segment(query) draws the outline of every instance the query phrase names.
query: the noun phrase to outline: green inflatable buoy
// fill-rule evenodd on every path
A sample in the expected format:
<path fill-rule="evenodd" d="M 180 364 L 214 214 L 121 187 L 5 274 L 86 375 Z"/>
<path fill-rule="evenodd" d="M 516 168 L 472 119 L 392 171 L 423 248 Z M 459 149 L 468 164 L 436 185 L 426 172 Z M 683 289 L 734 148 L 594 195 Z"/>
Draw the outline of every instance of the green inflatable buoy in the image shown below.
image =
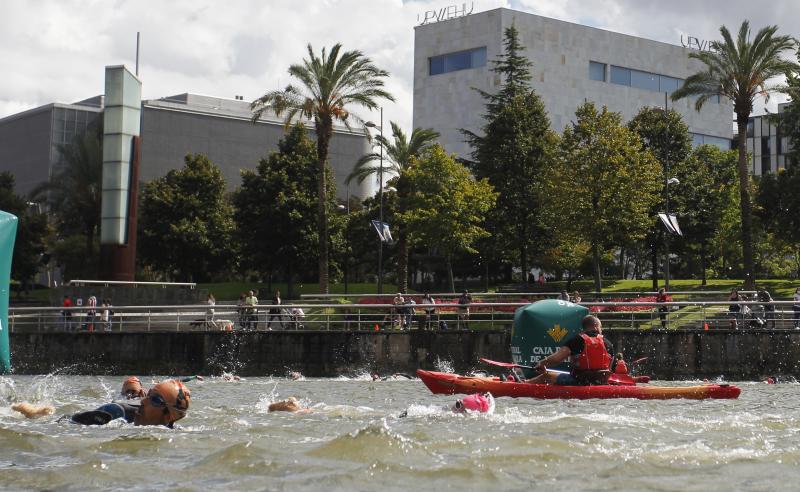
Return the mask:
<path fill-rule="evenodd" d="M 0 210 L 0 374 L 7 374 L 11 372 L 10 359 L 10 353 L 8 327 L 8 309 L 10 289 L 10 281 L 11 265 L 17 228 L 18 218 L 9 213 Z"/>
<path fill-rule="evenodd" d="M 555 352 L 570 337 L 582 331 L 581 323 L 583 318 L 589 314 L 589 309 L 583 306 L 566 301 L 549 299 L 524 306 L 516 310 L 514 320 L 511 341 L 511 352 L 514 363 L 529 366 L 536 366 L 540 360 Z M 569 370 L 568 362 L 552 368 L 554 369 Z M 525 377 L 532 377 L 536 374 L 530 369 L 524 369 Z"/>

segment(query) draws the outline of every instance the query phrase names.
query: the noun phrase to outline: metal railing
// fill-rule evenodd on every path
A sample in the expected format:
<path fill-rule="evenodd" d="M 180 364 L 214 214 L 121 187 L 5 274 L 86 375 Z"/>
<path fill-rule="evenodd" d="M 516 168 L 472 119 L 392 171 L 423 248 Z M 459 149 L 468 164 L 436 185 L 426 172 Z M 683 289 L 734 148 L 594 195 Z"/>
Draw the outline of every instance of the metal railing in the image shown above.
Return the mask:
<path fill-rule="evenodd" d="M 259 305 L 248 308 L 230 304 L 215 304 L 212 314 L 208 305 L 114 306 L 107 310 L 101 306 L 91 309 L 84 307 L 59 308 L 13 307 L 9 309 L 9 329 L 13 332 L 74 331 L 110 332 L 165 331 L 200 331 L 329 330 L 390 330 L 413 329 L 445 330 L 456 329 L 507 329 L 511 327 L 515 310 L 529 303 L 476 302 L 466 307 L 455 303 L 420 304 L 396 306 L 392 304 L 304 304 Z M 602 320 L 604 329 L 794 329 L 800 326 L 800 308 L 792 301 L 755 302 L 705 301 L 680 301 L 661 303 L 621 302 L 581 302 Z M 731 311 L 730 306 L 738 306 L 740 311 Z"/>
<path fill-rule="evenodd" d="M 72 286 L 95 286 L 110 287 L 115 286 L 136 288 L 142 286 L 150 287 L 154 286 L 158 286 L 162 288 L 173 287 L 186 287 L 190 289 L 196 289 L 196 283 L 186 282 L 153 282 L 131 281 L 115 281 L 93 280 L 84 280 L 76 279 L 68 281 L 67 285 Z"/>

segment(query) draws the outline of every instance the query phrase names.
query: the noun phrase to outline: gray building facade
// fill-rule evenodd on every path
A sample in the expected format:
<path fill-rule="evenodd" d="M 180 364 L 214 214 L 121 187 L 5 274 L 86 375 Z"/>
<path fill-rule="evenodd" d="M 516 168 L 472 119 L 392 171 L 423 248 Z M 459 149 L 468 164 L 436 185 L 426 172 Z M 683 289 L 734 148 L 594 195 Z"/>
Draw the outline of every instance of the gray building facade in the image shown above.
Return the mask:
<path fill-rule="evenodd" d="M 502 8 L 419 26 L 415 30 L 413 127 L 432 128 L 441 133 L 440 141 L 448 151 L 469 157 L 470 150 L 459 130 L 463 128 L 479 133 L 483 123 L 484 101 L 474 88 L 492 93 L 498 91 L 502 79 L 490 70 L 493 60 L 502 54 L 504 30 L 514 24 L 525 48 L 524 54 L 533 64 L 531 85 L 541 97 L 549 114 L 552 128 L 560 133 L 573 120 L 576 109 L 587 100 L 620 113 L 627 122 L 643 107 L 664 107 L 666 95 L 678 88 L 685 77 L 701 69 L 700 63 L 688 58 L 689 48 L 635 37 L 507 9 Z M 669 102 L 668 107 L 679 112 L 690 129 L 695 144 L 708 143 L 730 149 L 732 104 L 726 99 L 709 101 L 700 112 L 695 111 L 692 98 Z"/>
<path fill-rule="evenodd" d="M 0 119 L 0 171 L 11 171 L 16 180 L 16 193 L 23 195 L 28 193 L 41 183 L 48 182 L 54 171 L 64 161 L 58 146 L 71 142 L 75 136 L 85 133 L 89 126 L 97 123 L 102 113 L 102 97 L 97 97 L 72 104 L 52 103 Z"/>
<path fill-rule="evenodd" d="M 183 166 L 185 154 L 204 154 L 221 169 L 230 191 L 241 184 L 241 169 L 255 169 L 260 159 L 277 149 L 277 142 L 285 135 L 284 120 L 268 115 L 255 123 L 251 123 L 249 103 L 238 99 L 229 99 L 185 93 L 170 97 L 142 101 L 141 124 L 141 162 L 139 176 L 141 181 L 147 182 Z M 50 104 L 0 119 L 0 170 L 10 170 L 16 177 L 17 193 L 26 194 L 39 184 L 48 181 L 61 161 L 58 145 L 71 142 L 74 136 L 82 133 L 102 115 L 102 95 L 74 104 Z M 338 199 L 346 200 L 348 196 L 366 198 L 377 191 L 377 183 L 367 179 L 361 184 L 345 184 L 345 179 L 361 156 L 371 151 L 371 146 L 364 133 L 336 126 L 330 144 L 329 162 L 336 179 Z M 313 139 L 313 125 L 308 124 L 310 135 Z"/>
<path fill-rule="evenodd" d="M 788 164 L 786 155 L 791 149 L 791 143 L 788 137 L 782 135 L 774 119 L 767 115 L 749 117 L 746 133 L 746 145 L 748 153 L 750 172 L 755 175 L 774 173 L 781 169 L 786 168 Z M 788 103 L 783 103 L 778 106 L 778 119 Z"/>

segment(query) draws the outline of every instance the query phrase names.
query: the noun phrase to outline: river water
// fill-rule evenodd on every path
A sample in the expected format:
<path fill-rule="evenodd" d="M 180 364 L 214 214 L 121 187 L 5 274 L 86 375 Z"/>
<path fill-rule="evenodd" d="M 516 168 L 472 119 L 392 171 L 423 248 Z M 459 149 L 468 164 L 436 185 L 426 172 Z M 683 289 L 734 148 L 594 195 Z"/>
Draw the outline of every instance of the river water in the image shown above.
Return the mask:
<path fill-rule="evenodd" d="M 122 377 L 68 376 L 13 376 L 0 379 L 0 486 L 1 490 L 320 490 L 533 490 L 676 490 L 683 491 L 792 489 L 800 480 L 800 386 L 793 384 L 738 383 L 743 389 L 740 400 L 672 401 L 609 400 L 557 401 L 499 398 L 493 415 L 459 415 L 447 409 L 457 397 L 431 394 L 419 380 L 392 380 L 373 382 L 366 374 L 356 378 L 324 379 L 248 378 L 239 382 L 215 378 L 188 383 L 193 392 L 189 415 L 173 429 L 135 426 L 117 421 L 103 427 L 85 427 L 57 420 L 57 416 L 93 408 L 112 399 L 122 382 Z M 8 408 L 17 400 L 53 404 L 57 415 L 28 421 Z M 314 411 L 307 414 L 267 413 L 268 403 L 290 396 L 296 396 Z"/>

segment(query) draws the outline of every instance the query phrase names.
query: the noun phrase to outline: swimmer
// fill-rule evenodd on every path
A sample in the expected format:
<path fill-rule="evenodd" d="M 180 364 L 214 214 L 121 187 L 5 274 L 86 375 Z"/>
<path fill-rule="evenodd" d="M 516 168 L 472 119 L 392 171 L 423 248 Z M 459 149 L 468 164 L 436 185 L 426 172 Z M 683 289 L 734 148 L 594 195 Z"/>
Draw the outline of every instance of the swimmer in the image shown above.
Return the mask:
<path fill-rule="evenodd" d="M 490 393 L 478 394 L 477 393 L 465 397 L 457 401 L 452 408 L 453 412 L 460 413 L 472 412 L 481 413 L 493 413 L 495 408 L 495 402 L 493 397 Z"/>
<path fill-rule="evenodd" d="M 225 381 L 231 382 L 235 381 L 237 382 L 243 380 L 237 375 L 235 375 L 227 373 L 223 373 L 220 377 Z"/>
<path fill-rule="evenodd" d="M 129 376 L 124 382 L 121 389 L 120 393 L 124 398 L 128 400 L 142 398 L 146 396 L 146 394 L 142 387 L 141 383 L 138 377 L 134 376 Z"/>
<path fill-rule="evenodd" d="M 394 380 L 403 379 L 413 379 L 413 377 L 407 374 L 403 373 L 395 373 L 389 376 L 382 377 L 376 373 L 372 375 L 372 381 L 380 381 Z"/>
<path fill-rule="evenodd" d="M 303 378 L 303 376 L 300 372 L 294 371 L 293 371 L 289 373 L 289 377 L 293 380 L 299 380 Z"/>
<path fill-rule="evenodd" d="M 312 411 L 310 409 L 302 407 L 298 400 L 295 397 L 291 396 L 285 400 L 280 401 L 270 404 L 268 408 L 268 412 L 276 412 L 281 411 L 295 413 L 309 413 Z"/>
<path fill-rule="evenodd" d="M 180 381 L 174 379 L 162 382 L 152 387 L 138 405 L 122 402 L 108 403 L 94 410 L 74 414 L 71 418 L 72 422 L 85 425 L 104 425 L 116 419 L 122 419 L 137 426 L 156 425 L 162 425 L 172 428 L 175 422 L 185 417 L 189 407 L 191 396 L 189 389 Z"/>
<path fill-rule="evenodd" d="M 21 402 L 11 406 L 12 410 L 22 413 L 26 418 L 31 419 L 53 414 L 55 410 L 53 406 L 47 405 L 33 405 L 27 402 Z"/>

